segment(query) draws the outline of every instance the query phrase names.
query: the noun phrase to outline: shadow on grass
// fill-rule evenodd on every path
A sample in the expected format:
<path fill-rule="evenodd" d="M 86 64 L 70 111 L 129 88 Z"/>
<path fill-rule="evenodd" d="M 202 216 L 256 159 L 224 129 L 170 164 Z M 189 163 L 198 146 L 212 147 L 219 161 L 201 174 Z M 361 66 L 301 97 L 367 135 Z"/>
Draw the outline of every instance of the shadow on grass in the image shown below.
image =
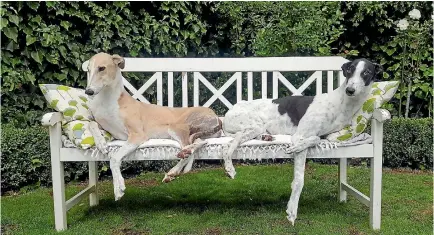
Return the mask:
<path fill-rule="evenodd" d="M 105 198 L 100 200 L 100 204 L 96 207 L 89 208 L 86 214 L 96 214 L 100 215 L 103 213 L 109 214 L 116 213 L 123 213 L 127 214 L 160 212 L 169 210 L 176 211 L 181 211 L 185 213 L 200 214 L 206 211 L 210 211 L 223 213 L 229 209 L 239 211 L 245 213 L 249 213 L 263 210 L 278 211 L 285 212 L 287 203 L 289 199 L 289 195 L 283 194 L 277 195 L 272 191 L 266 192 L 262 191 L 261 195 L 246 195 L 241 190 L 237 192 L 231 192 L 230 197 L 223 198 L 210 197 L 209 194 L 193 194 L 185 193 L 174 197 L 158 195 L 146 197 L 143 191 L 140 190 L 127 193 L 121 200 L 116 202 L 112 199 Z M 311 197 L 303 197 L 303 194 L 299 204 L 299 210 L 304 214 L 313 214 L 344 213 L 348 214 L 348 206 L 344 203 L 338 203 L 336 196 L 324 195 L 319 195 L 315 198 Z M 269 197 L 261 197 L 264 193 L 272 195 Z"/>

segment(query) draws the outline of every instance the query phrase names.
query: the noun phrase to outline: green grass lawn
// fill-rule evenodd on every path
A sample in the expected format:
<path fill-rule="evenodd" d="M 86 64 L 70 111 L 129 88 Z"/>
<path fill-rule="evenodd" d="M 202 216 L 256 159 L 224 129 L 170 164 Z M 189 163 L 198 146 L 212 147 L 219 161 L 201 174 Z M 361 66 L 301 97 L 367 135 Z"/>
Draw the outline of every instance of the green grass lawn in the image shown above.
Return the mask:
<path fill-rule="evenodd" d="M 160 183 L 163 174 L 148 173 L 126 181 L 127 190 L 125 196 L 119 201 L 115 203 L 111 181 L 102 182 L 99 190 L 100 196 L 100 205 L 89 209 L 88 198 L 68 212 L 68 230 L 61 234 L 243 234 L 408 234 L 432 234 L 433 211 L 432 202 L 432 175 L 428 172 L 408 172 L 384 170 L 383 179 L 382 231 L 375 233 L 369 229 L 369 209 L 349 195 L 347 203 L 337 203 L 337 166 L 308 163 L 304 189 L 301 197 L 297 219 L 294 228 L 285 218 L 286 205 L 290 195 L 290 183 L 292 179 L 292 164 L 277 165 L 237 166 L 237 179 L 231 180 L 225 177 L 222 169 L 208 169 L 184 175 L 169 184 Z M 2 197 L 2 231 L 11 234 L 55 234 L 51 189 L 44 188 L 20 195 Z M 348 168 L 349 183 L 369 196 L 369 168 Z M 85 184 L 69 184 L 67 188 L 67 199 L 84 188 Z"/>

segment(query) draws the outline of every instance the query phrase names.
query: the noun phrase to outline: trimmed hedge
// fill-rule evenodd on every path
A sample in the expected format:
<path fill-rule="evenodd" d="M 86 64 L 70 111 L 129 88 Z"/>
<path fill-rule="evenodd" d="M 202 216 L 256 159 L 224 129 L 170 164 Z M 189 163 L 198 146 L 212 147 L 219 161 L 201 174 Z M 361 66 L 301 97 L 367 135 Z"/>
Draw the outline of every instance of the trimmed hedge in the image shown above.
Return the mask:
<path fill-rule="evenodd" d="M 1 141 L 2 154 L 1 159 L 2 163 L 1 168 L 1 185 L 2 193 L 9 190 L 16 190 L 26 186 L 51 185 L 51 179 L 49 141 L 49 137 L 47 128 L 39 126 L 23 129 L 16 128 L 11 125 L 2 125 Z M 409 119 L 397 118 L 385 123 L 384 130 L 384 166 L 392 168 L 406 167 L 414 169 L 432 169 L 433 135 L 433 121 L 431 118 L 419 119 Z M 134 162 L 125 162 L 121 165 L 124 175 L 136 175 L 143 171 L 155 171 L 164 172 L 171 168 L 176 162 L 174 161 L 138 161 Z M 87 178 L 87 163 L 65 163 L 65 181 L 68 182 L 74 180 L 83 180 Z M 104 177 L 110 175 L 108 168 L 108 162 L 99 162 L 99 169 L 100 177 Z M 196 162 L 196 167 L 202 167 Z"/>
<path fill-rule="evenodd" d="M 36 126 L 23 129 L 17 128 L 10 124 L 2 124 L 1 139 L 1 147 L 2 151 L 1 158 L 1 187 L 2 193 L 11 190 L 17 190 L 27 186 L 34 187 L 51 185 L 51 170 L 48 127 Z M 135 162 L 130 161 L 122 163 L 122 170 L 126 176 L 131 175 L 135 175 L 143 171 L 166 171 L 172 167 L 175 162 L 171 161 L 143 161 Z M 88 166 L 86 162 L 76 162 L 74 163 L 65 163 L 65 181 L 68 182 L 76 180 L 85 180 L 88 176 Z M 105 177 L 110 174 L 108 162 L 99 162 L 99 173 L 100 177 Z"/>
<path fill-rule="evenodd" d="M 433 119 L 431 118 L 413 119 L 395 118 L 388 122 L 387 122 L 384 128 L 384 146 L 383 150 L 384 166 L 393 168 L 402 167 L 406 167 L 414 169 L 432 169 L 433 165 L 433 161 L 432 157 L 433 151 Z"/>

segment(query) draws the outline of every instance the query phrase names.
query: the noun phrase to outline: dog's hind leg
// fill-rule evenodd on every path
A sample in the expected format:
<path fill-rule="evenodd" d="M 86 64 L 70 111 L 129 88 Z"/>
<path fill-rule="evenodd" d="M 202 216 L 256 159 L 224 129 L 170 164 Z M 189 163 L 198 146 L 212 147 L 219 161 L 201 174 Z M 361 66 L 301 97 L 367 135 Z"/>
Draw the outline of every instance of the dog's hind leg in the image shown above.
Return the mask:
<path fill-rule="evenodd" d="M 298 204 L 299 200 L 304 184 L 304 180 L 305 168 L 306 158 L 308 150 L 304 150 L 296 155 L 294 158 L 294 177 L 291 186 L 292 190 L 290 198 L 287 205 L 287 218 L 294 226 L 294 222 L 297 216 Z"/>
<path fill-rule="evenodd" d="M 184 147 L 184 149 L 191 149 L 191 154 L 187 159 L 187 163 L 184 168 L 183 171 L 183 173 L 187 173 L 191 170 L 194 160 L 195 155 L 194 152 L 205 145 L 206 145 L 207 142 L 199 138 L 195 140 L 194 143 L 188 146 Z"/>
<path fill-rule="evenodd" d="M 224 165 L 225 169 L 226 175 L 232 179 L 234 179 L 236 173 L 235 169 L 233 165 L 232 158 L 233 154 L 238 147 L 243 143 L 250 140 L 254 139 L 260 135 L 265 133 L 265 129 L 261 127 L 257 127 L 259 128 L 247 129 L 242 132 L 238 132 L 235 136 L 231 143 L 227 152 L 223 154 Z"/>
<path fill-rule="evenodd" d="M 188 151 L 188 157 L 186 158 L 181 159 L 173 168 L 169 170 L 169 172 L 165 174 L 165 176 L 162 181 L 163 182 L 167 183 L 175 179 L 176 176 L 180 175 L 183 170 L 183 173 L 187 173 L 191 170 L 194 159 L 195 154 L 194 153 L 195 151 L 206 144 L 206 141 L 204 141 L 200 139 L 196 139 L 194 144 L 188 145 L 184 147 L 183 147 L 181 151 L 178 155 L 179 157 L 179 154 L 184 154 Z"/>
<path fill-rule="evenodd" d="M 182 149 L 181 150 L 177 155 L 179 158 L 179 155 L 184 147 L 189 145 L 189 130 L 188 126 L 184 125 L 177 125 L 175 126 L 171 126 L 168 131 L 169 135 L 180 144 Z M 188 158 L 182 158 L 174 167 L 170 169 L 168 173 L 166 173 L 162 181 L 167 183 L 175 179 L 176 176 L 180 174 L 180 173 L 184 167 L 188 162 Z"/>

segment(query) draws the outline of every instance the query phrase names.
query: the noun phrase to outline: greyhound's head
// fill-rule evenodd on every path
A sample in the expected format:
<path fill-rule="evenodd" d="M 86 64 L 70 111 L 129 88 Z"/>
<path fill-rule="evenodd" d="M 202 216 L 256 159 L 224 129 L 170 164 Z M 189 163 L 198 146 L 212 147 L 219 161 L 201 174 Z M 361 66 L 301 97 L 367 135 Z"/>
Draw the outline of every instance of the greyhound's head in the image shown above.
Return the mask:
<path fill-rule="evenodd" d="M 125 68 L 125 59 L 118 55 L 110 55 L 106 53 L 98 53 L 92 57 L 89 61 L 88 68 L 88 75 L 87 86 L 85 92 L 86 94 L 91 96 L 96 95 L 105 87 L 116 83 L 115 82 L 121 69 Z"/>
<path fill-rule="evenodd" d="M 343 64 L 342 67 L 343 74 L 346 78 L 345 87 L 345 91 L 348 96 L 357 96 L 362 93 L 365 93 L 366 89 L 370 89 L 372 84 L 375 80 L 379 79 L 383 72 L 382 66 L 378 64 L 373 63 L 365 59 L 356 59 L 356 60 Z"/>

